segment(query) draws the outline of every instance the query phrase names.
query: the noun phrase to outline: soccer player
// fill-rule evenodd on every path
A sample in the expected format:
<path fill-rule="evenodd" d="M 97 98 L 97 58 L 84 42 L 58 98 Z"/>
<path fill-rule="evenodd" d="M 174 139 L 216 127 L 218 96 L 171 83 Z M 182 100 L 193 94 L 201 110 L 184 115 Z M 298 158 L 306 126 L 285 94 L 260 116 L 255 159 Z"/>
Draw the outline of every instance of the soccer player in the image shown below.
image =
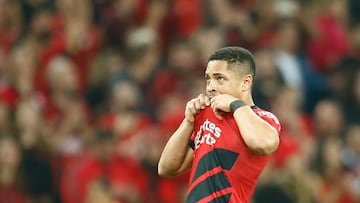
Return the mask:
<path fill-rule="evenodd" d="M 251 90 L 255 74 L 255 64 L 252 54 L 246 49 L 239 47 L 226 47 L 215 51 L 209 58 L 205 73 L 206 83 L 206 94 L 201 94 L 197 97 L 187 102 L 183 121 L 167 142 L 164 148 L 158 164 L 158 172 L 160 176 L 171 177 L 179 175 L 191 169 L 188 194 L 185 203 L 228 203 L 248 203 L 255 187 L 259 176 L 264 168 L 272 153 L 278 148 L 279 142 L 280 123 L 273 114 L 256 106 L 252 98 Z"/>

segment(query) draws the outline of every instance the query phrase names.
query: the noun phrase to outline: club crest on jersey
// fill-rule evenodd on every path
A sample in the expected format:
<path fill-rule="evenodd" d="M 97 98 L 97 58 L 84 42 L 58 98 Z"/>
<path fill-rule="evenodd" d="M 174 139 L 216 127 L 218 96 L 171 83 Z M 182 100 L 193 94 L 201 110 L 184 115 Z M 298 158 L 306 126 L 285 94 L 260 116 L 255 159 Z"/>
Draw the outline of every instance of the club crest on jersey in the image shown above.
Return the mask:
<path fill-rule="evenodd" d="M 217 139 L 221 137 L 222 130 L 214 123 L 206 119 L 200 126 L 199 130 L 197 132 L 194 140 L 195 148 L 196 149 L 197 149 L 201 146 L 200 145 L 204 143 L 211 146 L 215 144 Z"/>

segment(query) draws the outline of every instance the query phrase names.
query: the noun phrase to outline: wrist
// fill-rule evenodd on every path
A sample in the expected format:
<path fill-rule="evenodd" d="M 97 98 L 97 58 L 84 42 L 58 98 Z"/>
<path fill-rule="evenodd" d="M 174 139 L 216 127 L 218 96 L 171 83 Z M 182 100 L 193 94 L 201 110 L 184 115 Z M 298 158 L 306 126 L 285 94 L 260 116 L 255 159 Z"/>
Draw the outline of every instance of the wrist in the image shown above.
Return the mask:
<path fill-rule="evenodd" d="M 190 119 L 185 117 L 183 120 L 183 123 L 187 125 L 192 126 L 194 125 L 194 119 Z"/>
<path fill-rule="evenodd" d="M 230 103 L 230 111 L 233 113 L 238 109 L 241 107 L 246 106 L 246 103 L 241 100 L 237 99 L 239 100 L 235 100 Z"/>

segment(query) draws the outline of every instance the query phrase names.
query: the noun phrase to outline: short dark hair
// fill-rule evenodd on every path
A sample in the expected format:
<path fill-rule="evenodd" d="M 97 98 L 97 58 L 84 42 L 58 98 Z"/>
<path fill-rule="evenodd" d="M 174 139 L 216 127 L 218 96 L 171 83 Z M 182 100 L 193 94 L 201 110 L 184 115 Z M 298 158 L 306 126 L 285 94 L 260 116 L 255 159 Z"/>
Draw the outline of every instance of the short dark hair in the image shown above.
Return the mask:
<path fill-rule="evenodd" d="M 251 74 L 254 78 L 255 76 L 256 67 L 255 63 L 254 58 L 251 52 L 244 48 L 240 47 L 225 47 L 217 50 L 209 57 L 208 62 L 215 60 L 222 60 L 227 62 L 228 63 L 228 67 L 235 67 L 245 69 L 243 70 L 247 73 L 245 74 Z"/>

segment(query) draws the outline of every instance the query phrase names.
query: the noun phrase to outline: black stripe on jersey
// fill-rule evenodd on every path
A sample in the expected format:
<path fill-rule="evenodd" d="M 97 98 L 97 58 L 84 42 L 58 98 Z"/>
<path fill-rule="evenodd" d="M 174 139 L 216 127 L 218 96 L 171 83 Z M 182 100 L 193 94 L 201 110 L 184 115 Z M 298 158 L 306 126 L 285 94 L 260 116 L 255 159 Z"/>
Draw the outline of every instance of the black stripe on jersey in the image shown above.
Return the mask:
<path fill-rule="evenodd" d="M 186 199 L 186 203 L 194 203 L 214 193 L 223 189 L 228 188 L 231 186 L 224 173 L 222 172 L 221 172 L 209 177 L 201 182 L 192 189 Z M 224 203 L 228 202 L 229 201 L 225 201 Z"/>
<path fill-rule="evenodd" d="M 235 162 L 239 155 L 240 154 L 224 149 L 217 148 L 208 153 L 201 158 L 198 163 L 196 171 L 192 180 L 192 182 L 193 182 L 199 177 L 208 171 L 220 166 L 224 169 L 229 170 L 232 168 Z"/>
<path fill-rule="evenodd" d="M 216 198 L 209 202 L 207 203 L 228 203 L 230 199 L 231 195 L 231 193 L 229 193 L 222 196 L 220 196 Z"/>
<path fill-rule="evenodd" d="M 189 146 L 194 150 L 195 149 L 195 145 L 194 141 L 190 140 L 189 141 Z"/>

